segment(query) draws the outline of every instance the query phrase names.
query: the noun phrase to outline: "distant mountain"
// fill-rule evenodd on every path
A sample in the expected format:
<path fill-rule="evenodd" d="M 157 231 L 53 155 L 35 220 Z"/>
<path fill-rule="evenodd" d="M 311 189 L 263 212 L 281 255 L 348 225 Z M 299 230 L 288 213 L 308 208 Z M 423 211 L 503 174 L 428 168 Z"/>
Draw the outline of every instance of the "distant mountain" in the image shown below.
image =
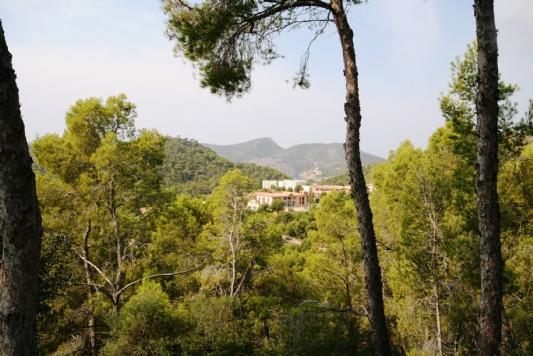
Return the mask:
<path fill-rule="evenodd" d="M 250 162 L 254 160 L 271 157 L 274 155 L 282 153 L 285 150 L 270 138 L 259 138 L 244 143 L 229 145 L 220 145 L 206 144 L 206 146 L 210 148 L 223 157 L 235 162 Z"/>
<path fill-rule="evenodd" d="M 345 155 L 343 145 L 339 143 L 322 144 L 318 143 L 312 144 L 300 144 L 284 149 L 270 138 L 261 138 L 242 143 L 230 145 L 218 145 L 204 144 L 208 147 L 212 149 L 221 156 L 233 162 L 242 162 L 251 163 L 274 168 L 290 176 L 295 178 L 315 180 L 339 175 L 346 171 Z M 367 165 L 380 162 L 384 160 L 383 158 L 370 154 L 362 152 L 361 157 L 363 165 Z"/>
<path fill-rule="evenodd" d="M 197 194 L 209 194 L 217 184 L 221 176 L 228 171 L 236 168 L 240 169 L 253 180 L 255 187 L 260 188 L 262 179 L 287 179 L 289 177 L 273 168 L 260 166 L 249 163 L 234 163 L 218 155 L 211 149 L 200 144 L 194 140 L 182 138 L 176 138 L 168 137 L 165 146 L 165 158 L 162 167 L 163 178 L 165 187 L 175 190 L 180 193 Z"/>

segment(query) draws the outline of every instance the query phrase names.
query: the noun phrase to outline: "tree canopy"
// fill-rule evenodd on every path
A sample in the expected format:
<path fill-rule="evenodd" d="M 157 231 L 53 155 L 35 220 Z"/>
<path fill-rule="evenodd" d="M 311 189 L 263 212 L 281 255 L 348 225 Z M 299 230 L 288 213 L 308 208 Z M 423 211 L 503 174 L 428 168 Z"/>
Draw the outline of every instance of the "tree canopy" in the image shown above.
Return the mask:
<path fill-rule="evenodd" d="M 332 8 L 329 2 L 318 0 L 272 1 L 207 1 L 193 4 L 182 0 L 164 0 L 164 11 L 168 15 L 167 36 L 176 43 L 175 48 L 176 53 L 184 56 L 196 64 L 201 76 L 201 85 L 208 88 L 214 93 L 230 97 L 241 96 L 251 88 L 251 72 L 255 64 L 268 64 L 279 56 L 276 50 L 275 39 L 281 32 L 301 27 L 307 27 L 315 32 L 315 37 L 321 34 L 327 25 L 333 23 L 330 13 Z M 304 87 L 308 86 L 307 60 L 309 53 L 306 53 L 295 81 L 296 85 Z M 350 0 L 347 4 L 359 4 L 360 0 Z"/>

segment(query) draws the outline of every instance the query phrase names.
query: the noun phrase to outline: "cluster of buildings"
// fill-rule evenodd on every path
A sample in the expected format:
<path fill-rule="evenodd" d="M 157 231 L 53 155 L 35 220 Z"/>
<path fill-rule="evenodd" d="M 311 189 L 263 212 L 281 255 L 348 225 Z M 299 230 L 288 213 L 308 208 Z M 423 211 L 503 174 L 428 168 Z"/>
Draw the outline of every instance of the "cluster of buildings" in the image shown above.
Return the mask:
<path fill-rule="evenodd" d="M 262 184 L 263 191 L 254 192 L 250 194 L 250 198 L 248 206 L 251 210 L 256 210 L 263 206 L 272 206 L 276 201 L 280 201 L 279 208 L 283 202 L 283 210 L 298 211 L 307 211 L 313 198 L 318 197 L 323 194 L 337 191 L 344 192 L 350 192 L 350 186 L 328 185 L 306 185 L 306 182 L 302 180 L 264 180 Z"/>

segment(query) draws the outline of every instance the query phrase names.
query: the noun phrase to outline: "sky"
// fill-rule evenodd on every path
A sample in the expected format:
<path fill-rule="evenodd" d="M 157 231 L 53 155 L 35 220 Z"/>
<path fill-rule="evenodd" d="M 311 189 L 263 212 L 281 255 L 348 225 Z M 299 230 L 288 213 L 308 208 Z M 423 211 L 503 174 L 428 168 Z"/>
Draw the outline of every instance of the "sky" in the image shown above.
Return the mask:
<path fill-rule="evenodd" d="M 0 13 L 17 76 L 23 116 L 29 141 L 50 132 L 63 133 L 65 112 L 78 98 L 103 97 L 124 93 L 138 106 L 137 128 L 154 128 L 164 134 L 192 138 L 202 142 L 217 144 L 237 143 L 260 137 L 270 137 L 283 147 L 304 143 L 344 142 L 345 126 L 343 111 L 345 91 L 340 48 L 336 32 L 332 26 L 312 45 L 310 61 L 311 86 L 308 90 L 294 89 L 291 81 L 299 67 L 300 59 L 314 33 L 304 30 L 282 34 L 277 41 L 278 51 L 284 56 L 268 66 L 255 66 L 251 92 L 230 103 L 200 87 L 195 70 L 186 60 L 173 54 L 173 45 L 165 35 L 165 19 L 159 0 L 0 0 Z M 403 141 L 409 138 L 417 147 L 425 147 L 432 132 L 443 123 L 438 100 L 447 90 L 450 77 L 450 61 L 463 54 L 475 37 L 475 26 L 471 0 L 370 0 L 364 4 L 351 7 L 349 16 L 354 32 L 359 73 L 362 111 L 361 149 L 385 157 Z M 496 18 L 499 33 L 500 71 L 504 80 L 518 85 L 520 90 L 515 97 L 522 113 L 533 93 L 533 0 L 495 0 Z"/>

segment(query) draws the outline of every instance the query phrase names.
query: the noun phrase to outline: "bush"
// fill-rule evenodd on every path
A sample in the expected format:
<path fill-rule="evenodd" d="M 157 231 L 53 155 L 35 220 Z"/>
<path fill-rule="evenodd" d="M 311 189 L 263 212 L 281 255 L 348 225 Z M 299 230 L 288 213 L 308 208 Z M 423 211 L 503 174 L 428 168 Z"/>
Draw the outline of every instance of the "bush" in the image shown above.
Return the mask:
<path fill-rule="evenodd" d="M 272 211 L 277 212 L 278 212 L 283 210 L 285 206 L 283 200 L 279 199 L 275 199 L 272 203 L 270 207 Z"/>
<path fill-rule="evenodd" d="M 172 307 L 167 296 L 163 291 L 160 285 L 154 282 L 144 282 L 136 294 L 125 304 L 120 313 L 111 315 L 108 321 L 111 327 L 111 337 L 102 350 L 102 354 L 107 355 L 173 355 L 181 353 L 177 339 L 181 323 L 176 312 Z"/>
<path fill-rule="evenodd" d="M 240 311 L 236 309 L 236 301 L 228 297 L 198 297 L 183 304 L 188 312 L 188 319 L 189 323 L 192 328 L 188 334 L 181 337 L 181 343 L 183 346 L 183 354 L 190 355 L 248 355 L 253 354 L 254 346 L 251 332 L 252 326 L 244 317 Z"/>

